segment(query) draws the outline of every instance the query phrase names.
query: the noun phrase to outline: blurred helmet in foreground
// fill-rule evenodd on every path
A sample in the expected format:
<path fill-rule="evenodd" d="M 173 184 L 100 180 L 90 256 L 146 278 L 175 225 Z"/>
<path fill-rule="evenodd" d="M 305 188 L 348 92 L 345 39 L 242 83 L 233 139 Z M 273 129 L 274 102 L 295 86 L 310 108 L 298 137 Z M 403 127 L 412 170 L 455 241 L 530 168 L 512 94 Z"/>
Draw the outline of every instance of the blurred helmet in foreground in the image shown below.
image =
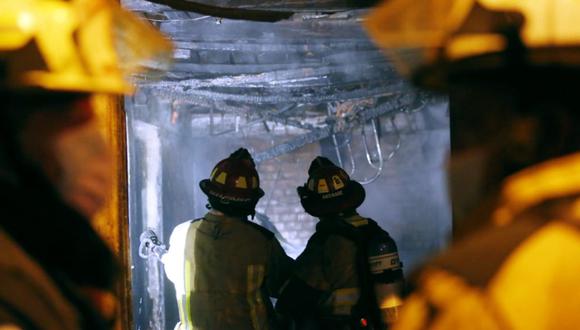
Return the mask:
<path fill-rule="evenodd" d="M 370 13 L 365 24 L 367 29 L 374 41 L 388 53 L 402 73 L 409 76 L 418 84 L 429 87 L 445 87 L 451 77 L 490 70 L 501 70 L 519 65 L 536 68 L 551 67 L 580 67 L 580 1 L 572 0 L 390 0 Z"/>
<path fill-rule="evenodd" d="M 155 28 L 110 0 L 0 0 L 0 88 L 12 90 L 32 88 L 51 91 L 126 94 L 133 90 L 129 80 L 130 76 L 145 68 L 165 67 L 171 57 L 172 46 Z"/>

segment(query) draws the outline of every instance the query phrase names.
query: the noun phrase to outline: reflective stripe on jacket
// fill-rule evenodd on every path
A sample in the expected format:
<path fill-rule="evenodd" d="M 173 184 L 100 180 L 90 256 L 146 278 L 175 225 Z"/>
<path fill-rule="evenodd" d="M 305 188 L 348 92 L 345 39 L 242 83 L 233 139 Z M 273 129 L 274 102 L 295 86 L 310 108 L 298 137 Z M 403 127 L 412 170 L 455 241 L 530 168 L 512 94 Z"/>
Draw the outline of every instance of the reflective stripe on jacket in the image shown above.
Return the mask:
<path fill-rule="evenodd" d="M 269 231 L 246 220 L 234 218 L 208 213 L 204 218 L 192 221 L 188 226 L 183 255 L 183 276 L 168 275 L 171 271 L 167 268 L 168 278 L 184 282 L 174 284 L 183 288 L 183 294 L 178 297 L 178 303 L 180 310 L 181 329 L 272 329 L 275 319 L 270 297 L 276 297 L 281 286 L 290 274 L 292 261 L 284 252 L 279 243 Z"/>

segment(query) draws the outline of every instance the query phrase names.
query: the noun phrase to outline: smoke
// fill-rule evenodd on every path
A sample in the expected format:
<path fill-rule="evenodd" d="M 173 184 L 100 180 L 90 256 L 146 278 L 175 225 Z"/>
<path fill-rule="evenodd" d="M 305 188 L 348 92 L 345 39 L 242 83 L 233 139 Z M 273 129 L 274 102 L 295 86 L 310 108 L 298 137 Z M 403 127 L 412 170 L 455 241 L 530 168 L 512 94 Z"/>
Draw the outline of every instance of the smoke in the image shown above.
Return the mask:
<path fill-rule="evenodd" d="M 318 155 L 336 156 L 330 135 L 341 120 L 340 149 L 345 168 L 352 170 L 352 160 L 357 168 L 353 178 L 362 180 L 374 177 L 378 156 L 369 119 L 378 118 L 377 132 L 385 165 L 375 181 L 365 186 L 367 198 L 360 210 L 362 215 L 373 218 L 396 239 L 406 271 L 445 245 L 451 222 L 442 162 L 449 149 L 448 119 L 445 103 L 431 104 L 416 112 L 402 111 L 411 109 L 410 102 L 426 100 L 396 76 L 392 65 L 372 43 L 360 27 L 361 14 L 356 12 L 318 18 L 302 16 L 276 23 L 265 23 L 229 20 L 175 12 L 157 6 L 143 5 L 143 11 L 155 10 L 156 23 L 176 44 L 175 65 L 162 81 L 151 81 L 144 77 L 139 80 L 140 92 L 126 101 L 128 136 L 130 226 L 132 238 L 136 238 L 153 221 L 164 242 L 177 224 L 205 215 L 207 199 L 198 186 L 199 181 L 208 177 L 214 165 L 239 147 L 245 147 L 255 155 L 269 150 L 284 151 L 259 163 L 258 168 L 265 195 L 257 206 L 259 214 L 254 220 L 275 232 L 288 254 L 295 257 L 302 251 L 318 222 L 303 211 L 295 189 L 306 181 L 308 164 Z M 150 275 L 163 282 L 163 273 L 151 275 L 151 269 L 136 256 L 137 242 L 133 239 L 133 292 L 135 299 L 135 323 L 145 329 L 151 320 L 163 318 L 168 329 L 175 325 L 177 314 L 172 286 L 155 285 Z M 371 164 L 367 160 L 361 131 L 366 126 Z M 346 114 L 337 110 L 344 104 L 352 104 Z M 351 158 L 344 142 L 350 142 Z M 148 134 L 140 134 L 143 127 L 148 127 Z M 324 134 L 313 134 L 317 129 L 324 130 Z M 137 7 L 139 1 L 130 2 Z"/>

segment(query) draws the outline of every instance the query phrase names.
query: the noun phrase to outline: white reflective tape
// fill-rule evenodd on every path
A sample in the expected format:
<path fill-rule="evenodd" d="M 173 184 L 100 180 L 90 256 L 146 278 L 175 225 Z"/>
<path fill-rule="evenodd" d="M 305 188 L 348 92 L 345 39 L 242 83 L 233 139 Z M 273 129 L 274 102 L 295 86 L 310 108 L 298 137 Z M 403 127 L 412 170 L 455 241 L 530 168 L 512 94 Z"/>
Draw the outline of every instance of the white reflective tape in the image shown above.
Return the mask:
<path fill-rule="evenodd" d="M 248 265 L 247 270 L 247 301 L 249 305 L 253 329 L 258 330 L 262 329 L 265 322 L 264 321 L 266 317 L 265 312 L 265 308 L 260 289 L 262 285 L 265 274 L 265 269 L 264 265 Z"/>
<path fill-rule="evenodd" d="M 350 315 L 352 311 L 352 307 L 356 304 L 360 296 L 359 288 L 343 288 L 335 290 L 332 294 L 331 299 L 332 314 L 337 315 Z"/>
<path fill-rule="evenodd" d="M 369 264 L 371 273 L 375 274 L 380 273 L 386 270 L 392 270 L 401 268 L 400 260 L 397 252 L 393 253 L 387 254 L 377 256 L 369 257 Z"/>

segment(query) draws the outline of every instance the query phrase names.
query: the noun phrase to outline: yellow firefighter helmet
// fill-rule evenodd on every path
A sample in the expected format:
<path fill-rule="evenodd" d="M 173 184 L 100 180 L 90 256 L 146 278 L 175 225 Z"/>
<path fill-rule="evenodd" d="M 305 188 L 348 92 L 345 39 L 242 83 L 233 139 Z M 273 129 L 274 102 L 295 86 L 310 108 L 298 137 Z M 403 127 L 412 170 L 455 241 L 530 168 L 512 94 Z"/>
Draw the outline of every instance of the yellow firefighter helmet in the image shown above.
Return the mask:
<path fill-rule="evenodd" d="M 367 30 L 376 43 L 388 53 L 403 74 L 409 75 L 423 85 L 438 85 L 449 71 L 465 69 L 465 64 L 459 68 L 455 65 L 467 59 L 486 58 L 475 63 L 470 67 L 501 67 L 506 57 L 488 55 L 495 54 L 504 54 L 518 48 L 525 49 L 525 62 L 537 66 L 580 66 L 580 25 L 577 21 L 580 16 L 580 1 L 576 0 L 389 0 L 372 11 L 365 21 Z M 439 78 L 430 76 L 425 72 L 440 74 Z"/>
<path fill-rule="evenodd" d="M 143 68 L 166 64 L 173 54 L 171 44 L 155 28 L 110 0 L 0 0 L 0 87 L 6 89 L 37 88 L 54 91 L 123 94 L 133 90 L 128 78 Z"/>

